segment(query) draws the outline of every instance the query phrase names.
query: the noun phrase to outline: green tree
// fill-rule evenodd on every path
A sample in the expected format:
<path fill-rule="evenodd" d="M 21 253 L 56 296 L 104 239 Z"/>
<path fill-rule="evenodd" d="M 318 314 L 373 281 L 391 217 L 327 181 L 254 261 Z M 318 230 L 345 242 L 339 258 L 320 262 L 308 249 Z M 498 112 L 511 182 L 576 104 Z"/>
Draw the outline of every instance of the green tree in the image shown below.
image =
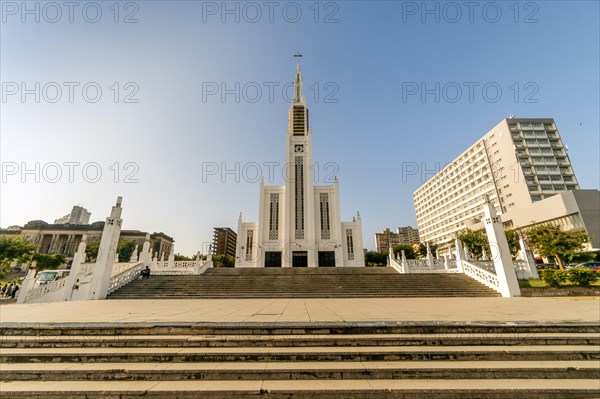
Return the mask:
<path fill-rule="evenodd" d="M 233 257 L 226 255 L 214 255 L 212 259 L 213 259 L 213 266 L 216 267 L 221 267 L 222 264 L 223 266 L 224 267 L 234 267 L 235 265 L 235 260 Z"/>
<path fill-rule="evenodd" d="M 187 256 L 182 255 L 178 253 L 179 254 L 175 254 L 174 259 L 176 261 L 190 261 L 195 260 L 195 255 L 194 258 L 191 258 Z"/>
<path fill-rule="evenodd" d="M 128 262 L 132 254 L 135 249 L 136 245 L 135 241 L 131 240 L 122 240 L 117 244 L 118 262 Z"/>
<path fill-rule="evenodd" d="M 86 255 L 86 261 L 89 262 L 93 262 L 97 259 L 99 251 L 100 245 L 100 241 L 98 240 L 92 240 L 94 241 L 87 242 L 85 251 Z"/>
<path fill-rule="evenodd" d="M 22 237 L 10 237 L 2 236 L 0 239 L 0 278 L 4 278 L 12 261 L 26 257 L 32 253 L 35 248 L 29 241 Z"/>
<path fill-rule="evenodd" d="M 519 238 L 519 234 L 517 231 L 513 230 L 505 230 L 505 232 L 510 252 L 514 258 L 517 254 L 520 248 Z"/>
<path fill-rule="evenodd" d="M 483 230 L 479 230 L 475 231 L 468 229 L 460 233 L 458 238 L 469 251 L 475 259 L 482 259 L 483 254 L 484 249 L 489 257 L 490 255 L 490 249 L 487 237 Z"/>
<path fill-rule="evenodd" d="M 561 269 L 564 269 L 564 261 L 582 251 L 585 243 L 589 241 L 587 233 L 580 231 L 562 231 L 559 227 L 551 225 L 543 225 L 528 230 L 525 235 L 528 242 L 534 249 L 535 252 L 545 257 L 549 257 L 554 258 Z"/>
<path fill-rule="evenodd" d="M 365 260 L 366 266 L 383 266 L 387 265 L 387 262 L 388 252 L 367 251 L 366 253 L 365 251 Z"/>
<path fill-rule="evenodd" d="M 407 259 L 416 259 L 416 255 L 414 251 L 413 246 L 409 245 L 395 245 L 393 248 L 394 256 L 401 254 L 401 251 L 404 250 L 406 258 Z"/>
<path fill-rule="evenodd" d="M 31 262 L 36 262 L 36 269 L 39 270 L 49 270 L 47 269 L 53 270 L 58 268 L 66 263 L 66 256 L 59 254 L 46 254 L 36 253 L 31 255 Z"/>
<path fill-rule="evenodd" d="M 427 256 L 427 248 L 426 243 L 420 243 L 419 245 L 419 249 L 417 254 L 419 258 L 426 258 Z M 438 245 L 431 243 L 430 244 L 430 249 L 432 253 L 433 257 L 436 257 Z"/>

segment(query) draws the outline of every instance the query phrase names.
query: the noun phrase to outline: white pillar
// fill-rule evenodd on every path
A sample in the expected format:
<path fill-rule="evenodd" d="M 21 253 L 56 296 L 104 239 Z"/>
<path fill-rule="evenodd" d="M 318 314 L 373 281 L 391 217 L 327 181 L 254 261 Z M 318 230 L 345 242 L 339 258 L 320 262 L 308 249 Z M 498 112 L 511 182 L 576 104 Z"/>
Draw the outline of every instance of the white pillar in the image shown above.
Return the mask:
<path fill-rule="evenodd" d="M 34 287 L 36 270 L 30 267 L 26 276 L 20 288 L 16 303 L 19 304 L 25 303 L 26 296 L 30 289 Z"/>
<path fill-rule="evenodd" d="M 486 261 L 489 260 L 487 253 L 485 250 L 485 248 L 482 248 L 482 260 Z"/>
<path fill-rule="evenodd" d="M 407 273 L 409 272 L 406 256 L 404 250 L 401 250 L 401 259 L 403 268 L 406 274 Z"/>
<path fill-rule="evenodd" d="M 470 252 L 469 252 L 468 248 L 464 247 L 463 248 L 463 259 L 469 261 L 471 260 Z M 461 244 L 462 246 L 462 243 Z"/>
<path fill-rule="evenodd" d="M 129 262 L 132 263 L 138 262 L 138 245 L 136 245 L 135 248 L 132 253 L 130 257 Z"/>
<path fill-rule="evenodd" d="M 175 265 L 174 252 L 174 247 L 173 245 L 171 252 L 168 257 L 168 265 L 169 269 L 174 269 Z"/>
<path fill-rule="evenodd" d="M 202 255 L 201 255 L 200 251 L 198 251 L 196 257 L 194 268 L 193 270 L 193 274 L 200 274 L 200 270 L 202 266 L 202 262 L 201 259 Z"/>
<path fill-rule="evenodd" d="M 117 247 L 122 224 L 121 214 L 122 210 L 121 206 L 122 198 L 118 196 L 116 204 L 112 209 L 110 216 L 106 220 L 101 239 L 99 251 L 92 277 L 89 295 L 89 299 L 96 300 L 101 299 L 105 299 L 108 293 L 108 287 L 115 260 L 115 252 Z"/>
<path fill-rule="evenodd" d="M 434 263 L 434 261 L 432 253 L 429 242 L 426 243 L 427 255 L 427 259 L 428 265 L 430 269 L 433 269 Z"/>
<path fill-rule="evenodd" d="M 448 255 L 444 255 L 444 267 L 447 271 L 449 268 L 449 259 Z"/>
<path fill-rule="evenodd" d="M 206 262 L 208 265 L 208 267 L 212 267 L 214 266 L 212 260 L 212 246 L 213 245 L 209 244 L 207 258 Z"/>
<path fill-rule="evenodd" d="M 500 290 L 503 297 L 513 297 L 521 295 L 520 290 L 508 244 L 502 223 L 494 208 L 490 202 L 487 200 L 483 207 L 484 213 L 484 223 L 490 247 L 492 251 L 492 256 L 497 276 L 500 286 Z"/>
<path fill-rule="evenodd" d="M 539 274 L 536 267 L 535 261 L 533 257 L 532 253 L 525 240 L 522 234 L 519 231 L 520 254 L 522 259 L 527 262 L 528 267 L 531 278 L 535 279 L 539 279 Z"/>
<path fill-rule="evenodd" d="M 152 259 L 151 251 L 150 246 L 150 235 L 146 234 L 145 240 L 140 254 L 139 261 L 143 263 L 144 268 L 151 265 Z"/>
<path fill-rule="evenodd" d="M 84 263 L 86 255 L 85 252 L 86 246 L 86 242 L 82 241 L 79 245 L 78 249 L 74 256 L 70 270 L 69 276 L 66 278 L 68 279 L 65 285 L 64 293 L 63 298 L 64 301 L 71 301 L 72 292 L 76 282 L 77 276 L 80 272 L 81 268 L 81 264 Z"/>
<path fill-rule="evenodd" d="M 456 237 L 455 244 L 456 249 L 455 247 L 456 262 L 457 268 L 459 273 L 464 273 L 464 269 L 463 262 L 464 251 L 462 246 L 462 242 L 457 238 Z"/>

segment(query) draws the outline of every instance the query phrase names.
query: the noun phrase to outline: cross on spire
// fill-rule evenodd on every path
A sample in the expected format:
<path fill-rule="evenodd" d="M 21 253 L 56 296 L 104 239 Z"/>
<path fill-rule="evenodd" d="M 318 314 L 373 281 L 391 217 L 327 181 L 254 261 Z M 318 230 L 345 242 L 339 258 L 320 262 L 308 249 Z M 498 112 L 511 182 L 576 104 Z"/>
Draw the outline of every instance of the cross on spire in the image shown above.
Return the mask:
<path fill-rule="evenodd" d="M 294 83 L 294 96 L 293 103 L 304 103 L 302 92 L 302 81 L 299 61 L 302 56 L 298 51 L 294 56 L 297 60 L 296 73 Z"/>

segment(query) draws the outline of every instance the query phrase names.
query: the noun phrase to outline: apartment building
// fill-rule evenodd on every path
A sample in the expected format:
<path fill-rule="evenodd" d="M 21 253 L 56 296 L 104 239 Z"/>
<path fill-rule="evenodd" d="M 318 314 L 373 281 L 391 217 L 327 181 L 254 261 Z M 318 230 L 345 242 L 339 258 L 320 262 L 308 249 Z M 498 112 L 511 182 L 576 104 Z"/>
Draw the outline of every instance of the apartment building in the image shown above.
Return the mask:
<path fill-rule="evenodd" d="M 451 243 L 458 232 L 476 225 L 483 216 L 482 207 L 486 197 L 490 199 L 499 214 L 515 213 L 516 209 L 524 209 L 539 202 L 538 210 L 549 205 L 548 212 L 560 217 L 561 210 L 552 211 L 555 206 L 544 200 L 569 190 L 580 190 L 566 150 L 554 121 L 550 118 L 532 119 L 510 118 L 503 120 L 414 192 L 413 197 L 419 233 L 421 242 L 433 242 L 439 244 Z M 510 225 L 510 221 L 503 217 L 503 221 Z M 512 224 L 516 228 L 522 227 Z"/>

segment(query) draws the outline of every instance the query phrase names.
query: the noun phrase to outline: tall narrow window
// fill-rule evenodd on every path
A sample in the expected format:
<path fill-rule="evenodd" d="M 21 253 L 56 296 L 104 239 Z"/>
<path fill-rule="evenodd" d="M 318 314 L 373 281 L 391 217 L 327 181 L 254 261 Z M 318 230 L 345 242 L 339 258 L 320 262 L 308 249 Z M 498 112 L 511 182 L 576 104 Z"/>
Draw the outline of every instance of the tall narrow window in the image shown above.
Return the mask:
<path fill-rule="evenodd" d="M 252 261 L 252 255 L 253 235 L 253 231 L 254 230 L 251 229 L 247 230 L 246 252 L 246 261 Z"/>
<path fill-rule="evenodd" d="M 303 160 L 303 156 L 296 156 L 295 159 L 295 201 L 296 205 L 295 222 L 295 239 L 304 239 L 304 203 Z"/>
<path fill-rule="evenodd" d="M 270 210 L 269 233 L 269 240 L 278 240 L 279 212 L 279 193 L 270 193 Z"/>
<path fill-rule="evenodd" d="M 352 229 L 346 229 L 347 246 L 348 250 L 348 260 L 354 260 L 354 255 L 353 240 Z"/>
<path fill-rule="evenodd" d="M 321 239 L 330 239 L 330 230 L 329 207 L 329 193 L 320 193 L 320 211 L 321 233 Z"/>

